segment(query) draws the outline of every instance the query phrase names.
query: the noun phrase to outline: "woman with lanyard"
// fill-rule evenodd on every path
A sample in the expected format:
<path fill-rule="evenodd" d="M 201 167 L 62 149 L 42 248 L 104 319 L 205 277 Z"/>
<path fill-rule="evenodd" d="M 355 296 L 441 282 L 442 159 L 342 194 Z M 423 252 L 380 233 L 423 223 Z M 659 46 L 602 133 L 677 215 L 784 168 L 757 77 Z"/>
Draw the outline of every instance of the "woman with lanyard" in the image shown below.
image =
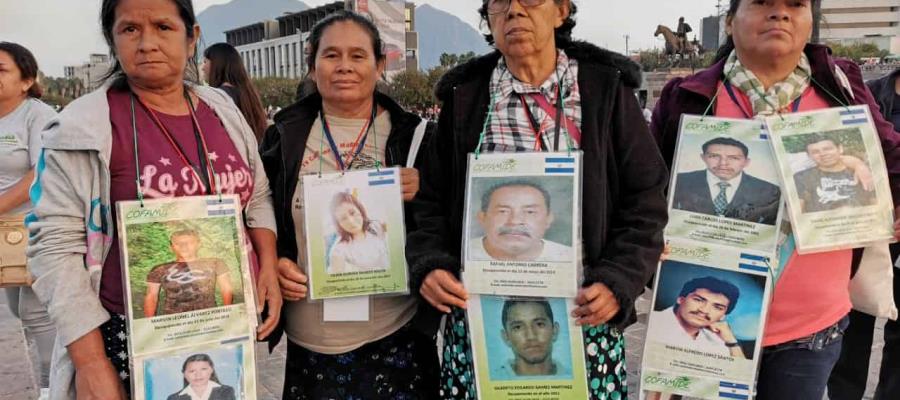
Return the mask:
<path fill-rule="evenodd" d="M 34 168 L 42 148 L 40 135 L 46 125 L 57 113 L 48 105 L 40 101 L 43 90 L 37 81 L 38 65 L 32 53 L 26 48 L 16 43 L 0 42 L 0 216 L 15 219 L 20 228 L 23 221 L 24 215 L 31 207 L 28 191 L 34 177 Z M 38 382 L 43 389 L 47 387 L 55 333 L 52 321 L 47 311 L 30 287 L 11 287 L 4 290 L 9 301 L 9 308 L 16 317 L 20 318 L 31 349 L 35 351 L 40 364 Z"/>
<path fill-rule="evenodd" d="M 283 399 L 361 398 L 368 399 L 433 399 L 436 393 L 437 358 L 432 337 L 412 327 L 418 304 L 417 299 L 410 295 L 372 298 L 360 306 L 372 310 L 369 319 L 361 322 L 325 321 L 323 302 L 306 301 L 307 289 L 306 263 L 304 225 L 304 202 L 300 176 L 407 164 L 401 171 L 404 201 L 410 201 L 418 191 L 418 173 L 412 166 L 418 144 L 425 135 L 426 122 L 404 110 L 389 97 L 376 90 L 376 83 L 384 71 L 386 61 L 381 38 L 372 20 L 353 12 L 339 11 L 318 22 L 310 33 L 309 77 L 316 83 L 314 90 L 277 114 L 260 148 L 277 205 L 278 231 L 279 279 L 286 302 L 282 325 L 288 340 Z M 406 229 L 414 229 L 414 215 L 406 211 Z M 273 347 L 280 338 L 279 334 L 270 342 Z"/>
<path fill-rule="evenodd" d="M 874 100 L 864 84 L 858 67 L 852 61 L 832 59 L 826 47 L 807 43 L 812 32 L 814 0 L 773 0 L 765 1 L 731 0 L 726 22 L 729 42 L 719 51 L 716 64 L 690 77 L 675 79 L 667 84 L 655 109 L 651 127 L 666 160 L 671 165 L 678 134 L 679 120 L 683 114 L 705 114 L 731 118 L 758 118 L 776 114 L 853 105 L 869 105 L 881 140 L 896 205 L 900 188 L 900 138 L 880 115 Z M 849 285 L 852 264 L 858 264 L 859 260 L 850 249 L 804 255 L 792 254 L 775 288 L 765 328 L 757 394 L 759 399 L 817 399 L 822 398 L 829 374 L 839 355 L 841 339 L 850 308 Z"/>
<path fill-rule="evenodd" d="M 442 398 L 476 398 L 471 349 L 465 319 L 467 293 L 459 279 L 467 157 L 478 148 L 483 152 L 564 151 L 569 146 L 583 150 L 583 201 L 582 232 L 584 253 L 583 282 L 576 300 L 575 316 L 583 329 L 589 374 L 587 380 L 592 399 L 626 397 L 623 329 L 635 321 L 634 301 L 654 271 L 662 249 L 662 229 L 666 222 L 665 186 L 668 174 L 649 134 L 633 90 L 641 82 L 639 67 L 624 57 L 571 38 L 576 7 L 570 0 L 483 0 L 479 12 L 491 30 L 486 40 L 498 50 L 452 69 L 439 81 L 436 92 L 443 105 L 438 122 L 439 130 L 429 149 L 420 195 L 413 202 L 419 229 L 408 234 L 407 256 L 411 269 L 414 288 L 438 311 L 448 314 L 443 333 Z"/>
<path fill-rule="evenodd" d="M 258 264 L 257 288 L 259 308 L 268 307 L 269 316 L 258 328 L 258 338 L 264 338 L 274 329 L 280 314 L 281 298 L 275 271 L 275 223 L 268 184 L 251 128 L 224 92 L 184 81 L 196 73 L 196 47 L 199 31 L 191 0 L 103 0 L 101 10 L 102 31 L 115 59 L 105 86 L 71 103 L 44 134 L 45 150 L 38 163 L 36 183 L 32 189 L 34 212 L 28 216 L 30 239 L 29 253 L 37 280 L 33 288 L 48 307 L 58 331 L 56 357 L 51 374 L 51 398 L 125 399 L 130 377 L 120 251 L 115 228 L 115 202 L 128 200 L 221 194 L 239 194 L 247 232 L 252 245 L 251 262 Z"/>

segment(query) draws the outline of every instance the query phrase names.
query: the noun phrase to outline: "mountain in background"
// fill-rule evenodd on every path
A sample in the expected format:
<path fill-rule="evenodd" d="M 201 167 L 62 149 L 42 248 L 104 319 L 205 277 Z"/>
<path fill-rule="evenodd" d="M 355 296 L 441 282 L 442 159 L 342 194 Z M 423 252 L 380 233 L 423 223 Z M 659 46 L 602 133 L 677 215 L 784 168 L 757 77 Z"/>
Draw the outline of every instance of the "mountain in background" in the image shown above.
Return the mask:
<path fill-rule="evenodd" d="M 198 21 L 201 27 L 202 35 L 206 45 L 225 41 L 225 31 L 230 30 L 265 20 L 274 19 L 286 12 L 297 12 L 310 8 L 307 4 L 297 0 L 233 0 L 227 3 L 210 6 L 198 15 Z"/>
<path fill-rule="evenodd" d="M 478 55 L 486 53 L 490 50 L 482 35 L 470 25 L 453 15 L 427 4 L 416 7 L 416 26 L 419 36 L 420 69 L 424 70 L 440 65 L 440 57 L 441 53 L 460 54 L 471 51 Z"/>

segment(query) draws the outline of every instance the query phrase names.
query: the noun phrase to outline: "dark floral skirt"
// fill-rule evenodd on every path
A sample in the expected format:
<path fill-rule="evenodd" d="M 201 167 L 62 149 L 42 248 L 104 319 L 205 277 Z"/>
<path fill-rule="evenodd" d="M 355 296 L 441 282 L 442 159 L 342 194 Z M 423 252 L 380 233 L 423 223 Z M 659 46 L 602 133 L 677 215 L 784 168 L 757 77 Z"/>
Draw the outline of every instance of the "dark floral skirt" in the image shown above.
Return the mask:
<path fill-rule="evenodd" d="M 584 327 L 583 332 L 585 349 L 586 365 L 588 371 L 587 382 L 591 400 L 627 400 L 627 392 L 625 358 L 625 337 L 617 330 L 604 325 L 594 327 Z M 443 331 L 444 344 L 443 342 L 440 387 L 440 399 L 476 399 L 475 375 L 472 363 L 472 355 L 465 311 L 455 307 L 452 313 L 448 315 Z"/>
<path fill-rule="evenodd" d="M 434 339 L 412 329 L 407 326 L 384 338 L 343 354 L 331 355 L 313 352 L 288 340 L 283 399 L 296 400 L 428 400 L 437 398 L 438 359 Z"/>

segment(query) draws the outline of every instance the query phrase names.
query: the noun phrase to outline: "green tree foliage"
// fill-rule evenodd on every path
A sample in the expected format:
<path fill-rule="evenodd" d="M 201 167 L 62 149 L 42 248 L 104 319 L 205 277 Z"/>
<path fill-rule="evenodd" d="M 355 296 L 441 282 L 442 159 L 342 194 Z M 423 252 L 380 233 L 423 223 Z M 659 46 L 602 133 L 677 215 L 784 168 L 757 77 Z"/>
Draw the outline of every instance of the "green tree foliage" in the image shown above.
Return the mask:
<path fill-rule="evenodd" d="M 476 57 L 476 55 L 473 51 L 469 51 L 469 52 L 461 54 L 446 53 L 442 53 L 439 59 L 441 66 L 447 68 L 451 68 L 456 65 L 464 63 L 467 61 Z"/>
<path fill-rule="evenodd" d="M 847 45 L 839 43 L 828 43 L 828 45 L 832 50 L 833 54 L 837 57 L 850 59 L 858 63 L 862 61 L 863 58 L 876 58 L 881 59 L 889 55 L 889 51 L 880 49 L 877 45 L 870 43 L 858 43 Z"/>
<path fill-rule="evenodd" d="M 258 91 L 264 107 L 270 106 L 283 108 L 293 103 L 300 80 L 298 79 L 268 77 L 266 78 L 259 78 L 253 79 L 253 83 Z"/>
<path fill-rule="evenodd" d="M 175 261 L 175 256 L 170 245 L 170 236 L 173 232 L 186 229 L 193 229 L 200 235 L 201 243 L 198 254 L 199 258 L 220 258 L 228 267 L 234 295 L 233 304 L 243 303 L 243 288 L 240 269 L 241 251 L 233 218 L 221 217 L 196 220 L 187 223 L 180 221 L 174 222 L 159 222 L 129 225 L 127 231 L 128 265 L 132 294 L 134 315 L 143 316 L 143 300 L 147 285 L 146 276 L 156 266 Z M 221 294 L 217 290 L 216 297 L 217 304 L 222 304 Z M 163 303 L 165 293 L 161 291 L 159 304 Z"/>
<path fill-rule="evenodd" d="M 416 70 L 408 70 L 395 75 L 386 88 L 386 92 L 399 103 L 407 109 L 419 109 L 432 107 L 437 104 L 437 100 L 434 96 L 433 90 L 438 81 L 449 68 L 447 67 L 439 66 L 430 69 L 424 72 Z"/>

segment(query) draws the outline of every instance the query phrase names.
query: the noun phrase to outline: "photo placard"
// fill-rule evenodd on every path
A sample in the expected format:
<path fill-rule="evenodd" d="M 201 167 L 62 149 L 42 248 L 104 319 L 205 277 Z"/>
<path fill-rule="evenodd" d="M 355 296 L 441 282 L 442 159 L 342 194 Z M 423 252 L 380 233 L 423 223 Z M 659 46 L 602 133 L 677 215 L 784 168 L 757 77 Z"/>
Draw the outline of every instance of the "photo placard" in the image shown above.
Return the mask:
<path fill-rule="evenodd" d="M 405 256 L 405 230 L 400 173 L 399 167 L 376 170 L 357 170 L 328 174 L 302 176 L 304 202 L 304 224 L 306 237 L 310 300 L 376 295 L 402 295 L 408 293 L 408 271 Z"/>
<path fill-rule="evenodd" d="M 875 242 L 893 240 L 893 206 L 882 148 L 868 106 L 850 106 L 770 117 L 766 119 L 783 183 L 798 254 L 842 249 L 864 247 Z"/>
<path fill-rule="evenodd" d="M 467 182 L 463 258 L 463 279 L 468 292 L 480 294 L 564 297 L 576 296 L 581 276 L 581 152 L 568 153 L 499 153 L 470 155 Z"/>

